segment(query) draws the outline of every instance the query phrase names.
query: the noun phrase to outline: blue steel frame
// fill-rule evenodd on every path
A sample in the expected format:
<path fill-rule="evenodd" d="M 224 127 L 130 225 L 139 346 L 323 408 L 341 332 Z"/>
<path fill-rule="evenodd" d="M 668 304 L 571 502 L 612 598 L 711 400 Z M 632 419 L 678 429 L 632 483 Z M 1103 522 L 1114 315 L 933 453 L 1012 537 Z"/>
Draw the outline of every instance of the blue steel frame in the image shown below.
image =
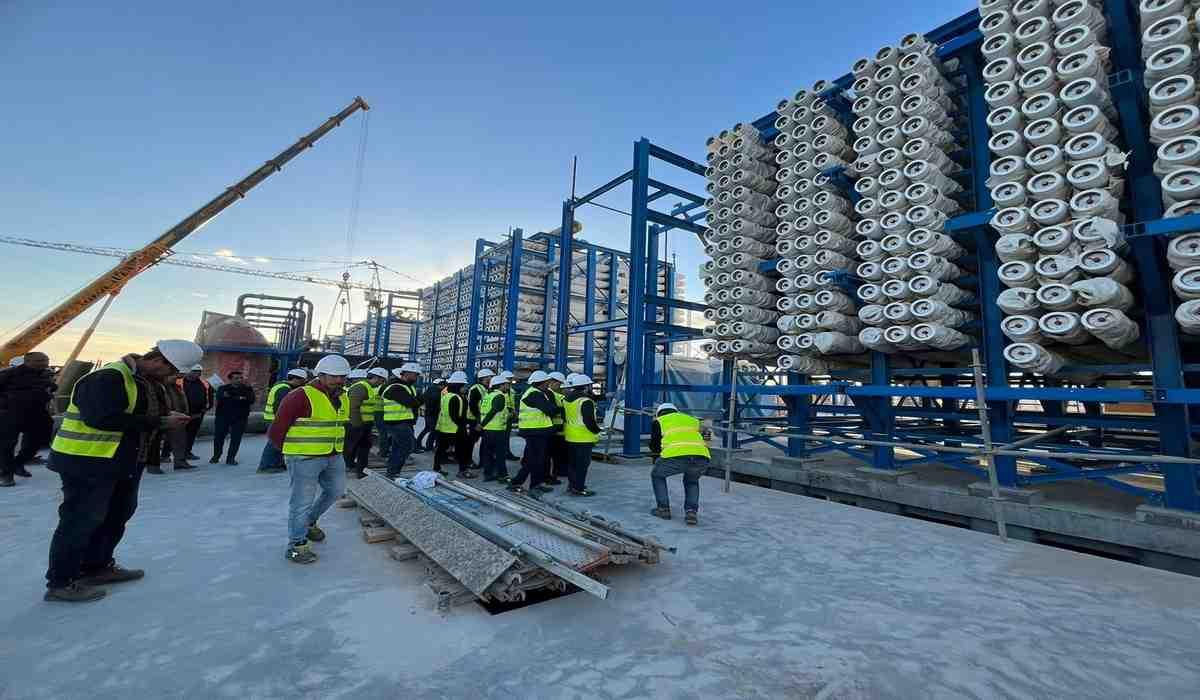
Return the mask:
<path fill-rule="evenodd" d="M 994 304 L 982 303 L 980 323 L 969 330 L 977 336 L 986 374 L 985 398 L 995 444 L 1005 444 L 1062 425 L 1093 429 L 1085 438 L 1062 436 L 1044 440 L 1038 447 L 1070 449 L 1082 446 L 1117 465 L 1090 469 L 1086 460 L 1068 461 L 1031 456 L 1020 461 L 1030 468 L 1019 471 L 1015 457 L 996 458 L 999 483 L 1013 488 L 1075 479 L 1090 480 L 1143 497 L 1149 504 L 1200 512 L 1196 466 L 1183 464 L 1120 464 L 1121 453 L 1146 452 L 1156 439 L 1158 454 L 1190 457 L 1191 413 L 1200 414 L 1200 363 L 1185 363 L 1165 261 L 1165 242 L 1173 235 L 1200 230 L 1200 215 L 1163 220 L 1159 183 L 1153 173 L 1137 24 L 1128 0 L 1105 0 L 1114 71 L 1109 80 L 1124 140 L 1132 154 L 1128 174 L 1127 229 L 1145 311 L 1141 336 L 1146 339 L 1146 357 L 1125 363 L 1068 366 L 1055 378 L 1016 373 L 1004 362 L 1000 312 Z M 933 366 L 913 369 L 892 367 L 887 355 L 870 352 L 867 368 L 835 372 L 829 380 L 811 384 L 808 377 L 780 371 L 742 372 L 734 414 L 743 423 L 785 426 L 799 433 L 817 429 L 828 434 L 960 446 L 980 446 L 969 361 L 928 361 Z M 966 108 L 969 149 L 952 157 L 965 165 L 966 213 L 949 221 L 946 232 L 976 254 L 976 280 L 980 300 L 993 300 L 1000 289 L 994 247 L 996 234 L 988 224 L 993 208 L 985 183 L 990 163 L 977 11 L 971 11 L 925 34 L 943 59 L 958 58 L 965 85 L 958 97 Z M 703 167 L 642 140 L 634 145 L 634 169 L 625 175 L 634 182 L 630 248 L 632 257 L 626 402 L 630 408 L 649 408 L 648 397 L 656 391 L 730 393 L 732 369 L 728 361 L 719 385 L 679 385 L 653 381 L 654 340 L 666 329 L 650 320 L 659 306 L 683 306 L 645 298 L 645 283 L 653 266 L 645 252 L 656 236 L 649 224 L 680 227 L 700 233 L 703 211 L 687 214 L 688 222 L 650 209 L 649 160 L 654 157 L 698 173 Z M 915 450 L 917 456 L 898 460 L 892 447 L 863 448 L 757 437 L 726 439 L 729 446 L 763 440 L 799 457 L 832 450 L 849 454 L 876 468 L 898 469 L 926 462 L 937 462 L 984 477 L 977 461 L 931 450 Z M 742 409 L 759 406 L 761 396 L 780 396 L 787 406 L 786 416 L 774 419 L 741 419 Z M 637 414 L 626 414 L 624 452 L 636 455 L 649 420 Z M 1158 470 L 1163 476 L 1163 490 L 1142 488 L 1112 477 Z M 853 80 L 849 74 L 836 80 L 824 97 L 837 106 Z M 765 141 L 776 136 L 774 111 L 755 121 Z M 1081 386 L 1068 377 L 1085 371 L 1100 377 Z M 1105 386 L 1108 379 L 1120 380 L 1129 386 Z M 774 260 L 760 270 L 774 275 Z M 1130 406 L 1153 411 L 1134 414 Z M 832 171 L 833 181 L 849 182 Z"/>

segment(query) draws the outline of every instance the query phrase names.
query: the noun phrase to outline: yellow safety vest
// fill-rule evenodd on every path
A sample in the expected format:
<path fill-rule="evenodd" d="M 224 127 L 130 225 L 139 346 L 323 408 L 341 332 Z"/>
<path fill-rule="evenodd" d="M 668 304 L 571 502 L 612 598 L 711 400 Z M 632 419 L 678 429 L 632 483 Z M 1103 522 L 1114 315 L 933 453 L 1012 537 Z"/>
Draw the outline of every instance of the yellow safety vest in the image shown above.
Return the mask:
<path fill-rule="evenodd" d="M 280 390 L 290 388 L 290 385 L 285 382 L 280 382 L 270 388 L 264 408 L 263 416 L 265 420 L 269 422 L 274 420 L 275 416 L 275 406 L 277 396 Z"/>
<path fill-rule="evenodd" d="M 582 418 L 582 409 L 585 402 L 593 402 L 589 397 L 579 397 L 574 399 L 566 401 L 564 405 L 565 418 L 564 433 L 565 440 L 569 443 L 592 444 L 598 442 L 599 434 L 593 432 L 587 427 Z"/>
<path fill-rule="evenodd" d="M 435 428 L 438 433 L 450 434 L 454 434 L 458 432 L 458 424 L 454 422 L 451 416 L 450 405 L 457 400 L 461 404 L 463 398 L 459 395 L 444 389 L 440 401 L 440 409 Z"/>
<path fill-rule="evenodd" d="M 311 416 L 307 418 L 298 418 L 286 433 L 282 450 L 285 455 L 310 456 L 321 456 L 343 452 L 345 432 L 344 423 L 348 418 L 348 401 L 344 391 L 340 398 L 340 407 L 335 409 L 329 397 L 318 388 L 306 385 L 302 389 L 308 398 L 311 408 Z"/>
<path fill-rule="evenodd" d="M 481 412 L 482 416 L 487 416 L 491 411 L 497 398 L 504 402 L 504 406 L 496 414 L 491 420 L 481 426 L 482 430 L 489 431 L 504 431 L 508 428 L 509 414 L 509 402 L 507 395 L 497 390 L 493 390 L 485 394 L 480 403 Z"/>
<path fill-rule="evenodd" d="M 515 387 L 510 381 L 510 390 L 506 395 L 506 402 L 509 414 L 509 418 L 510 422 L 517 414 L 517 399 Z"/>
<path fill-rule="evenodd" d="M 552 417 L 552 422 L 556 429 L 556 433 L 563 434 L 564 418 L 561 413 Z M 555 391 L 551 391 L 555 403 L 561 411 L 564 406 L 564 396 L 560 393 Z"/>
<path fill-rule="evenodd" d="M 682 413 L 672 413 L 654 418 L 659 423 L 662 433 L 661 458 L 667 458 L 687 456 L 697 456 L 710 457 L 709 449 L 700 432 L 700 420 Z"/>
<path fill-rule="evenodd" d="M 367 396 L 360 405 L 360 413 L 364 422 L 372 422 L 376 414 L 382 410 L 382 405 L 379 388 L 373 386 L 366 380 L 360 380 L 351 387 L 364 386 Z"/>
<path fill-rule="evenodd" d="M 482 384 L 477 383 L 470 386 L 466 394 L 467 400 L 467 410 L 469 419 L 476 422 L 481 418 L 481 414 L 471 409 L 471 398 L 473 394 L 478 394 L 481 402 L 483 397 L 488 392 Z"/>
<path fill-rule="evenodd" d="M 530 396 L 532 392 L 540 392 L 541 390 L 531 385 L 524 393 L 521 398 L 518 417 L 518 426 L 519 430 L 550 428 L 553 424 L 551 417 L 539 409 L 527 405 L 524 400 Z"/>
<path fill-rule="evenodd" d="M 396 422 L 415 419 L 413 409 L 398 402 L 390 399 L 384 398 L 381 394 L 382 403 L 382 414 L 384 422 Z M 398 382 L 399 386 L 413 397 L 416 397 L 416 389 L 410 385 Z"/>
<path fill-rule="evenodd" d="M 122 431 L 106 431 L 93 428 L 84 423 L 73 399 L 77 383 L 60 427 L 51 445 L 51 449 L 62 454 L 86 457 L 105 458 L 112 458 L 118 449 L 123 433 Z M 94 372 L 113 370 L 120 373 L 123 379 L 127 402 L 125 413 L 132 414 L 136 405 L 137 390 L 133 372 L 124 361 L 117 361 L 103 366 Z"/>

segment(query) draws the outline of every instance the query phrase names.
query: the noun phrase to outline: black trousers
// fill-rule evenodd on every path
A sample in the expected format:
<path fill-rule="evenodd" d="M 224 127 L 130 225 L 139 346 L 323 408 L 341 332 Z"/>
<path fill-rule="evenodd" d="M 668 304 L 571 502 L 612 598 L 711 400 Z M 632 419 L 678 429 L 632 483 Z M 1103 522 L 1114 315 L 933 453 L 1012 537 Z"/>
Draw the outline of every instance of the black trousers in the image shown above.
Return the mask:
<path fill-rule="evenodd" d="M 570 488 L 580 492 L 585 489 L 586 479 L 592 457 L 593 443 L 567 443 L 568 461 L 568 481 Z"/>
<path fill-rule="evenodd" d="M 186 446 L 187 454 L 194 454 L 193 449 L 199 431 L 203 422 L 203 414 L 200 417 L 194 418 L 189 421 L 186 426 Z"/>
<path fill-rule="evenodd" d="M 237 455 L 247 423 L 248 416 L 226 416 L 216 415 L 214 425 L 214 457 L 220 458 L 224 450 L 225 440 L 229 438 L 229 450 L 227 456 L 227 460 L 234 460 Z"/>
<path fill-rule="evenodd" d="M 436 447 L 434 457 L 434 469 L 438 470 L 449 461 L 449 450 L 454 447 L 455 459 L 459 472 L 468 471 L 471 465 L 471 439 L 468 431 L 461 430 L 456 433 L 436 432 Z"/>
<path fill-rule="evenodd" d="M 140 468 L 135 476 L 116 479 L 110 478 L 83 478 L 75 476 L 61 475 L 63 500 L 59 507 L 59 522 L 50 545 L 48 570 L 46 576 L 49 587 L 61 587 L 85 575 L 105 568 L 113 562 L 115 549 L 123 537 L 127 523 L 136 511 L 141 474 Z"/>
<path fill-rule="evenodd" d="M 0 474 L 11 475 L 30 461 L 42 447 L 48 446 L 53 428 L 53 421 L 43 412 L 37 412 L 27 415 L 21 415 L 14 411 L 0 412 Z"/>
<path fill-rule="evenodd" d="M 479 463 L 485 478 L 490 477 L 507 476 L 506 453 L 508 444 L 506 438 L 508 432 L 504 431 L 483 430 L 481 434 L 481 438 L 479 450 Z"/>
<path fill-rule="evenodd" d="M 427 450 L 433 450 L 436 443 L 437 433 L 434 427 L 436 424 L 436 412 L 431 412 L 427 409 L 423 424 L 423 428 L 417 438 L 417 444 Z"/>
<path fill-rule="evenodd" d="M 567 444 L 563 434 L 559 433 L 549 437 L 547 449 L 547 473 L 553 477 L 568 477 L 568 459 Z"/>
<path fill-rule="evenodd" d="M 347 470 L 359 473 L 364 473 L 368 465 L 371 442 L 371 431 L 372 423 L 365 423 L 359 428 L 347 426 L 345 435 L 344 458 Z"/>
<path fill-rule="evenodd" d="M 533 434 L 525 436 L 525 448 L 521 463 L 521 467 L 510 483 L 520 486 L 528 476 L 530 489 L 542 484 L 546 480 L 547 449 L 552 435 L 546 434 Z"/>

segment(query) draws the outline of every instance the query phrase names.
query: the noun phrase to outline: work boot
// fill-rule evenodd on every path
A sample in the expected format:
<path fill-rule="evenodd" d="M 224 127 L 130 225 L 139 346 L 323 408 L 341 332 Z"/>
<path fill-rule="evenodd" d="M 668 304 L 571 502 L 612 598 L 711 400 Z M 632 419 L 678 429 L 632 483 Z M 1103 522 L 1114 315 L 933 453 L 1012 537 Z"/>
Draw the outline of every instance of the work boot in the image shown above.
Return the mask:
<path fill-rule="evenodd" d="M 18 476 L 26 478 L 31 478 L 32 474 L 22 466 L 15 469 L 14 473 Z"/>
<path fill-rule="evenodd" d="M 656 507 L 651 511 L 651 515 L 666 520 L 671 520 L 671 511 L 669 507 Z"/>
<path fill-rule="evenodd" d="M 318 558 L 317 554 L 313 552 L 308 542 L 290 545 L 285 554 L 285 558 L 291 562 L 301 564 L 310 564 L 316 562 Z"/>
<path fill-rule="evenodd" d="M 145 468 L 148 473 L 162 475 L 164 473 L 159 465 L 150 465 Z"/>
<path fill-rule="evenodd" d="M 561 485 L 562 481 L 555 477 L 551 478 L 542 483 L 548 484 L 554 486 Z"/>
<path fill-rule="evenodd" d="M 307 535 L 308 539 L 316 542 L 320 542 L 326 540 L 326 535 L 323 530 L 314 523 L 307 528 Z"/>
<path fill-rule="evenodd" d="M 525 490 L 518 484 L 514 483 L 509 483 L 505 490 L 515 493 L 521 493 Z"/>
<path fill-rule="evenodd" d="M 595 492 L 591 491 L 587 489 L 578 490 L 573 488 L 568 488 L 567 493 L 568 495 L 578 497 L 590 497 L 595 495 Z"/>
<path fill-rule="evenodd" d="M 65 586 L 47 589 L 44 595 L 44 601 L 78 603 L 95 601 L 105 597 L 106 591 L 77 582 L 73 582 Z"/>
<path fill-rule="evenodd" d="M 510 483 L 510 478 L 507 474 L 496 477 L 497 483 L 506 485 Z"/>
<path fill-rule="evenodd" d="M 220 460 L 220 456 L 219 454 L 215 454 L 210 458 L 209 463 L 212 464 L 217 464 Z M 190 457 L 188 458 L 194 458 L 192 457 L 188 456 Z"/>
<path fill-rule="evenodd" d="M 126 569 L 112 562 L 108 567 L 85 574 L 78 583 L 88 586 L 93 586 L 119 583 L 143 579 L 145 574 L 143 570 L 137 569 Z"/>
<path fill-rule="evenodd" d="M 235 459 L 233 458 L 230 458 L 226 459 L 225 464 L 229 466 L 236 466 L 240 463 Z"/>
<path fill-rule="evenodd" d="M 8 474 L 0 475 L 0 487 L 15 487 L 15 481 L 12 475 Z"/>
<path fill-rule="evenodd" d="M 531 488 L 531 492 L 535 490 L 542 493 L 549 493 L 554 491 L 553 487 L 543 484 Z"/>
<path fill-rule="evenodd" d="M 463 479 L 473 479 L 477 478 L 476 473 L 468 469 L 468 470 L 459 471 L 456 478 Z"/>
<path fill-rule="evenodd" d="M 685 516 L 685 521 L 688 526 L 693 526 L 698 524 L 698 516 L 697 512 L 693 510 L 694 511 L 686 511 Z"/>

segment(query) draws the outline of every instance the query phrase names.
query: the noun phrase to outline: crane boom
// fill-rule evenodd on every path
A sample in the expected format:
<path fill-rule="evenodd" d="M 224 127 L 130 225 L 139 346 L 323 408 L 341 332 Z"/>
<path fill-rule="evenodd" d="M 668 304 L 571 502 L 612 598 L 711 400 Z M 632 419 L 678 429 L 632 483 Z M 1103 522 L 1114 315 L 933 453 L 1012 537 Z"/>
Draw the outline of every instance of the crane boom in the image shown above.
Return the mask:
<path fill-rule="evenodd" d="M 311 147 L 322 137 L 359 109 L 366 110 L 370 108 L 361 97 L 356 97 L 352 103 L 285 150 L 188 216 L 149 244 L 125 257 L 112 268 L 7 341 L 0 349 L 0 364 L 6 364 L 12 357 L 28 352 L 80 315 L 101 298 L 119 292 L 132 278 L 160 260 L 175 245 L 223 211 L 306 149 Z"/>

